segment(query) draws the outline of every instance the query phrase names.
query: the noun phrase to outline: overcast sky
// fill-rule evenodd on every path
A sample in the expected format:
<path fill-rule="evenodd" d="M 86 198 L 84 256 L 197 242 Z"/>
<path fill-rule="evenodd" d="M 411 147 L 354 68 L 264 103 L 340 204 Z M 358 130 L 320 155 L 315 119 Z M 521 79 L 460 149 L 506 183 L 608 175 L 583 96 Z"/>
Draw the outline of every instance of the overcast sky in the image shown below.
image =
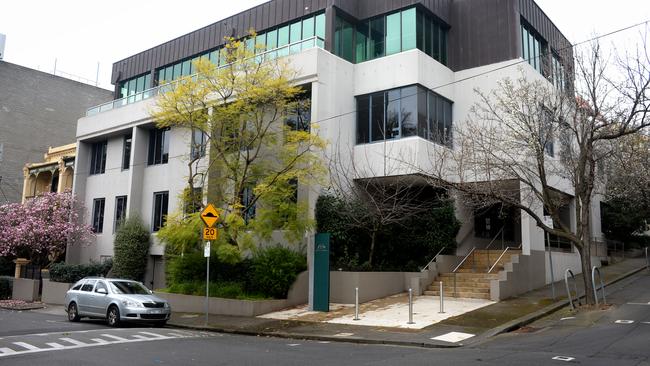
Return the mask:
<path fill-rule="evenodd" d="M 165 0 L 148 1 L 120 0 L 103 1 L 85 0 L 72 1 L 30 0 L 3 0 L 0 9 L 0 32 L 7 36 L 4 60 L 43 71 L 52 72 L 56 58 L 57 70 L 95 81 L 97 67 L 99 62 L 99 85 L 111 89 L 110 78 L 112 63 L 119 60 L 264 2 L 266 0 L 240 0 L 236 1 L 214 0 L 173 1 Z M 572 43 L 588 39 L 594 34 L 601 34 L 650 19 L 650 0 L 536 0 L 540 6 Z M 613 41 L 619 44 L 637 38 L 640 28 L 603 39 L 608 43 Z"/>

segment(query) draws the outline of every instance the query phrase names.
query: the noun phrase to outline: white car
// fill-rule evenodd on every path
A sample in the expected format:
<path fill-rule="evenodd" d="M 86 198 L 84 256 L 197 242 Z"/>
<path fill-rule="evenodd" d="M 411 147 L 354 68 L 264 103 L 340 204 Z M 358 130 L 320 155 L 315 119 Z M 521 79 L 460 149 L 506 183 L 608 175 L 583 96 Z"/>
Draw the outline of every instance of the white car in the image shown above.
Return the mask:
<path fill-rule="evenodd" d="M 65 309 L 68 315 L 68 321 L 77 322 L 81 317 L 98 318 L 105 319 L 110 326 L 116 327 L 123 321 L 137 321 L 152 322 L 159 326 L 164 326 L 171 316 L 171 307 L 167 301 L 156 296 L 148 289 L 139 282 L 125 279 L 111 279 L 95 277 L 89 277 L 78 281 L 65 295 Z"/>

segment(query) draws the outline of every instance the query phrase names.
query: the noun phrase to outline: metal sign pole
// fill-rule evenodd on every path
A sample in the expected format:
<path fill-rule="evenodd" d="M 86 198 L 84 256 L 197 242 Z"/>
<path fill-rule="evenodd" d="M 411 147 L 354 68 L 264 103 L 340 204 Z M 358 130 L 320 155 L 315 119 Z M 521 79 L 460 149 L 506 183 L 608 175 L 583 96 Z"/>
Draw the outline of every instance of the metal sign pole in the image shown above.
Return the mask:
<path fill-rule="evenodd" d="M 552 256 L 550 244 L 550 236 L 548 232 L 546 232 L 546 235 L 548 243 L 548 253 L 549 259 L 550 275 L 551 279 L 552 297 L 555 301 L 556 297 L 556 294 L 554 284 L 554 274 Z"/>
<path fill-rule="evenodd" d="M 210 241 L 207 241 L 204 250 L 204 255 L 206 258 L 206 286 L 205 309 L 205 325 L 207 326 L 208 325 L 209 315 L 209 286 L 210 264 Z"/>

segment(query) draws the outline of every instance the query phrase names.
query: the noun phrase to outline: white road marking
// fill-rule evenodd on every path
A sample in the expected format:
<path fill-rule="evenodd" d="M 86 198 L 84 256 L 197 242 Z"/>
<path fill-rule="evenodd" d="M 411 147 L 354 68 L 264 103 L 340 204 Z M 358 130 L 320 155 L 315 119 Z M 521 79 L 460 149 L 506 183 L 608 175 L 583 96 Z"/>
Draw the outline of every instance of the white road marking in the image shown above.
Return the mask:
<path fill-rule="evenodd" d="M 301 344 L 294 343 L 292 344 L 287 344 L 287 346 L 292 347 L 298 346 Z"/>
<path fill-rule="evenodd" d="M 45 343 L 51 348 L 40 348 L 24 342 L 13 342 L 11 343 L 26 349 L 24 350 L 16 350 L 6 347 L 0 347 L 0 358 L 6 356 L 62 350 L 100 346 L 114 344 L 152 341 L 179 338 L 188 338 L 193 336 L 198 337 L 201 333 L 197 333 L 181 332 L 187 334 L 177 337 L 167 336 L 150 332 L 139 332 L 152 336 L 148 337 L 143 335 L 135 334 L 131 335 L 133 338 L 128 339 L 110 334 L 100 334 L 101 337 L 112 339 L 110 340 L 99 338 L 90 338 L 95 343 L 87 343 L 68 337 L 57 338 L 72 345 L 68 345 L 55 342 Z M 66 332 L 65 335 L 70 335 L 78 333 L 86 333 L 89 331 L 79 331 L 77 332 Z M 19 337 L 31 336 L 35 336 L 33 335 L 24 335 Z M 20 336 L 13 336 L 9 338 L 16 338 Z M 61 335 L 59 332 L 52 334 Z M 213 333 L 206 333 L 205 334 L 210 335 Z"/>
<path fill-rule="evenodd" d="M 11 342 L 16 345 L 24 348 L 30 350 L 39 350 L 40 348 L 24 342 Z"/>
<path fill-rule="evenodd" d="M 324 344 L 328 344 L 332 342 L 328 341 L 320 341 L 317 343 Z"/>
<path fill-rule="evenodd" d="M 83 342 L 70 338 L 59 338 L 60 340 L 65 341 L 69 343 L 71 343 L 77 346 L 87 346 L 90 344 Z"/>
<path fill-rule="evenodd" d="M 556 356 L 551 359 L 553 360 L 564 361 L 569 362 L 575 360 L 575 358 L 574 357 L 564 356 Z"/>
<path fill-rule="evenodd" d="M 646 306 L 650 305 L 650 302 L 646 303 L 638 303 L 634 302 L 630 302 L 626 304 L 631 305 L 642 305 Z"/>
<path fill-rule="evenodd" d="M 454 343 L 459 342 L 464 340 L 476 336 L 473 334 L 458 332 L 450 332 L 439 336 L 430 338 L 430 339 Z"/>
<path fill-rule="evenodd" d="M 634 320 L 616 320 L 615 323 L 620 324 L 630 324 L 634 323 Z"/>
<path fill-rule="evenodd" d="M 640 322 L 643 324 L 650 324 L 650 322 Z"/>
<path fill-rule="evenodd" d="M 107 337 L 121 342 L 125 342 L 129 341 L 128 339 L 121 337 L 109 334 L 99 334 L 103 337 Z"/>
<path fill-rule="evenodd" d="M 564 317 L 559 320 L 561 321 L 575 319 L 575 317 Z"/>
<path fill-rule="evenodd" d="M 342 333 L 338 333 L 333 336 L 340 337 L 347 337 L 352 336 L 355 334 L 353 333 L 348 333 L 344 332 Z"/>

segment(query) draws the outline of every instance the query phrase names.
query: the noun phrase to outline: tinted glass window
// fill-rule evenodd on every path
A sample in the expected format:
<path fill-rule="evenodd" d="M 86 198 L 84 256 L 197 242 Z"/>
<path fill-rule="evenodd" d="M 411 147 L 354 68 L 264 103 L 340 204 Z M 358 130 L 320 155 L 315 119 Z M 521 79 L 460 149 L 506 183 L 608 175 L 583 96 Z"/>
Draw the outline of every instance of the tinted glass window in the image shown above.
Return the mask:
<path fill-rule="evenodd" d="M 385 129 L 384 122 L 384 93 L 383 92 L 379 93 L 376 93 L 371 96 L 371 141 L 377 141 L 384 140 L 384 133 Z"/>
<path fill-rule="evenodd" d="M 370 140 L 369 131 L 370 107 L 370 96 L 366 95 L 367 96 L 361 96 L 357 98 L 357 125 L 356 132 L 357 144 L 364 143 L 368 142 Z"/>
<path fill-rule="evenodd" d="M 168 213 L 168 192 L 166 191 L 164 192 L 158 192 L 154 193 L 154 207 L 152 229 L 154 232 L 159 230 L 164 224 L 164 220 Z"/>
<path fill-rule="evenodd" d="M 88 292 L 92 291 L 93 288 L 95 284 L 96 280 L 87 280 L 83 285 L 81 288 L 81 291 L 85 291 Z"/>
<path fill-rule="evenodd" d="M 74 290 L 80 290 L 83 284 L 84 283 L 80 283 L 76 285 L 71 289 Z"/>
<path fill-rule="evenodd" d="M 103 289 L 107 291 L 107 287 L 106 286 L 102 281 L 98 281 L 96 286 L 95 288 L 95 292 L 100 292 L 97 290 L 102 289 Z"/>
<path fill-rule="evenodd" d="M 386 55 L 389 55 L 397 53 L 401 51 L 401 41 L 400 37 L 401 29 L 401 18 L 400 13 L 396 13 L 390 15 L 386 17 Z"/>
<path fill-rule="evenodd" d="M 401 50 L 404 51 L 416 48 L 416 38 L 417 34 L 416 29 L 416 8 L 412 8 L 402 12 L 402 22 L 401 26 L 402 40 Z"/>
<path fill-rule="evenodd" d="M 391 139 L 399 136 L 400 105 L 401 97 L 400 89 L 397 89 L 386 92 L 386 112 L 385 116 L 386 126 L 385 134 L 387 139 Z"/>
<path fill-rule="evenodd" d="M 92 228 L 93 232 L 98 233 L 102 233 L 103 231 L 104 210 L 105 204 L 105 198 L 93 199 L 93 207 Z"/>
<path fill-rule="evenodd" d="M 126 281 L 109 281 L 109 286 L 111 287 L 111 291 L 117 294 L 129 294 L 146 295 L 150 294 L 150 291 L 140 284 L 136 282 Z"/>
<path fill-rule="evenodd" d="M 368 59 L 372 59 L 384 56 L 385 52 L 385 17 L 381 17 L 373 20 L 369 22 L 370 27 L 369 29 L 370 37 L 367 52 Z"/>

